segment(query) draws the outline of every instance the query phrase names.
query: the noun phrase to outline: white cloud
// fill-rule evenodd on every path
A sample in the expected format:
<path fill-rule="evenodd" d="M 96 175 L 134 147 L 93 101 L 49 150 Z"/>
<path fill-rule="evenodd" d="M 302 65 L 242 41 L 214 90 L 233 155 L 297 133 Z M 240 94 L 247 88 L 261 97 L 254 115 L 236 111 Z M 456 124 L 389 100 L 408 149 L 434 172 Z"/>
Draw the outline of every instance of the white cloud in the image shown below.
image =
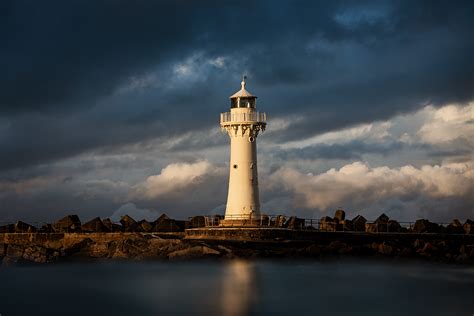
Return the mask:
<path fill-rule="evenodd" d="M 346 165 L 339 169 L 332 169 L 318 175 L 306 174 L 291 168 L 283 168 L 271 175 L 270 180 L 271 186 L 282 186 L 286 191 L 290 191 L 293 195 L 294 202 L 296 207 L 313 208 L 324 211 L 348 204 L 352 207 L 367 208 L 374 203 L 379 203 L 389 199 L 395 198 L 403 200 L 415 200 L 421 197 L 428 197 L 434 199 L 457 197 L 463 197 L 467 198 L 473 193 L 474 169 L 474 162 L 465 163 L 437 165 L 433 166 L 427 165 L 417 168 L 409 165 L 398 168 L 379 167 L 373 168 L 362 162 L 356 162 Z"/>
<path fill-rule="evenodd" d="M 427 107 L 428 119 L 418 131 L 418 135 L 423 142 L 434 144 L 444 143 L 458 139 L 463 138 L 470 142 L 471 145 L 474 145 L 474 101 L 465 106 L 448 105 L 438 109 L 431 107 Z"/>
<path fill-rule="evenodd" d="M 203 52 L 196 52 L 188 57 L 184 60 L 180 62 L 173 65 L 172 69 L 177 78 L 178 79 L 197 80 L 208 75 L 209 72 L 211 71 L 213 67 L 221 69 L 226 68 L 227 62 L 227 58 L 223 56 L 211 57 L 206 56 Z"/>
<path fill-rule="evenodd" d="M 147 198 L 148 199 L 175 193 L 190 186 L 195 186 L 200 184 L 204 180 L 206 176 L 213 175 L 220 170 L 211 165 L 208 161 L 199 161 L 195 163 L 174 163 L 169 165 L 162 169 L 160 174 L 156 175 L 150 176 L 142 183 L 136 186 L 136 195 Z"/>

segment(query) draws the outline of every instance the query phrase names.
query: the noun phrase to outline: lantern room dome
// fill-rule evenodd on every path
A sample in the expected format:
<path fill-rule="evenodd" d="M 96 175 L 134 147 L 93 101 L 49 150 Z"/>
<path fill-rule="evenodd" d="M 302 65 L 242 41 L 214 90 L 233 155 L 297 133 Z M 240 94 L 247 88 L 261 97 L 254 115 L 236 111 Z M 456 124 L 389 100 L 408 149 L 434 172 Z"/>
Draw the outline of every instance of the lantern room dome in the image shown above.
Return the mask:
<path fill-rule="evenodd" d="M 255 103 L 257 96 L 253 95 L 248 91 L 247 91 L 245 87 L 246 85 L 246 78 L 245 75 L 241 83 L 241 89 L 235 93 L 231 96 L 230 95 L 231 103 L 231 108 L 255 108 Z"/>

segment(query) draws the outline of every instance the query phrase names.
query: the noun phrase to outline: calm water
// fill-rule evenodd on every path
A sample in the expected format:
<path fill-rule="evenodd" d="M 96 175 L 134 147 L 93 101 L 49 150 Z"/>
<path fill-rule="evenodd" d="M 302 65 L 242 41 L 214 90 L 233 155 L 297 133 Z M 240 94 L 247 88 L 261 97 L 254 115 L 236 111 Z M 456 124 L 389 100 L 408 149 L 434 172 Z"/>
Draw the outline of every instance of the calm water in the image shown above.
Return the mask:
<path fill-rule="evenodd" d="M 426 264 L 391 264 L 376 262 L 257 262 L 234 261 L 230 262 L 158 263 L 104 263 L 0 268 L 0 316 L 27 315 L 163 315 L 173 314 L 192 315 L 397 315 L 465 315 L 470 316 L 474 314 L 474 268 Z"/>

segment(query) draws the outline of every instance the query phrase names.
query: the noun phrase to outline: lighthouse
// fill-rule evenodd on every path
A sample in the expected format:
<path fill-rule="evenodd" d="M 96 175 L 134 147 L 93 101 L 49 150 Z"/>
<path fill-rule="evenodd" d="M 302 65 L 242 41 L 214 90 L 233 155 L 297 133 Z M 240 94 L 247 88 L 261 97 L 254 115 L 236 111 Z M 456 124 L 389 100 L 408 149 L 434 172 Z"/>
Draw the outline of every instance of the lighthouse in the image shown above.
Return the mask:
<path fill-rule="evenodd" d="M 230 149 L 229 184 L 225 216 L 225 220 L 240 220 L 251 219 L 260 215 L 260 207 L 258 181 L 257 160 L 257 148 L 256 143 L 257 137 L 260 131 L 264 131 L 266 126 L 266 114 L 256 110 L 256 97 L 246 90 L 246 78 L 244 75 L 241 85 L 241 89 L 230 97 L 230 111 L 222 113 L 220 117 L 220 127 L 229 135 L 231 144 Z"/>

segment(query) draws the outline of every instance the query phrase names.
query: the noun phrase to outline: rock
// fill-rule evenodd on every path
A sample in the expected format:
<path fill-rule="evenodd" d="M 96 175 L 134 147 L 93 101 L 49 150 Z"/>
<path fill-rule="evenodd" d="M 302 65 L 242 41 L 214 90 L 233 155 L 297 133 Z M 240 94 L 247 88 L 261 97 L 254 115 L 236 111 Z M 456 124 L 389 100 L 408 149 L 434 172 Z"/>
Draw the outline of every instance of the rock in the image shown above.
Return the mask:
<path fill-rule="evenodd" d="M 295 216 L 291 216 L 285 225 L 288 229 L 303 229 L 305 226 L 305 220 L 297 217 Z"/>
<path fill-rule="evenodd" d="M 378 246 L 378 252 L 384 255 L 392 255 L 394 250 L 392 246 L 384 242 Z"/>
<path fill-rule="evenodd" d="M 0 227 L 0 233 L 13 233 L 14 231 L 14 224 L 9 224 L 1 226 Z"/>
<path fill-rule="evenodd" d="M 469 260 L 469 256 L 467 254 L 463 253 L 464 254 L 461 254 L 455 257 L 455 261 L 458 263 L 464 263 L 468 261 Z"/>
<path fill-rule="evenodd" d="M 424 247 L 424 241 L 420 239 L 416 239 L 413 244 L 413 248 L 418 249 Z"/>
<path fill-rule="evenodd" d="M 438 248 L 436 246 L 429 242 L 426 242 L 421 250 L 422 253 L 427 253 L 431 255 L 433 255 L 437 253 L 438 252 Z"/>
<path fill-rule="evenodd" d="M 321 218 L 319 222 L 319 229 L 322 231 L 335 231 L 336 229 L 336 224 L 332 218 L 328 216 L 325 216 Z"/>
<path fill-rule="evenodd" d="M 138 224 L 144 232 L 148 232 L 152 231 L 153 227 L 153 224 L 144 219 L 140 221 L 139 220 Z"/>
<path fill-rule="evenodd" d="M 370 233 L 374 233 L 378 232 L 378 225 L 375 223 L 365 223 L 365 232 Z"/>
<path fill-rule="evenodd" d="M 128 215 L 125 215 L 121 217 L 120 222 L 123 228 L 123 231 L 126 232 L 140 232 L 143 230 L 142 229 L 134 219 Z"/>
<path fill-rule="evenodd" d="M 311 245 L 306 248 L 305 249 L 305 253 L 309 255 L 310 256 L 320 256 L 321 254 L 321 246 L 319 245 L 313 245 L 315 244 Z"/>
<path fill-rule="evenodd" d="M 53 233 L 54 231 L 54 229 L 52 225 L 50 224 L 43 224 L 39 230 L 37 231 L 40 233 Z"/>
<path fill-rule="evenodd" d="M 446 228 L 446 233 L 451 234 L 464 234 L 465 232 L 463 226 L 459 220 L 457 219 L 453 219 L 453 220 Z"/>
<path fill-rule="evenodd" d="M 0 243 L 0 257 L 4 257 L 6 254 L 6 249 L 7 245 L 8 244 Z"/>
<path fill-rule="evenodd" d="M 71 255 L 79 253 L 85 255 L 83 256 L 87 256 L 87 252 L 84 252 L 88 247 L 94 243 L 91 238 L 86 238 L 68 245 L 64 245 L 64 246 L 65 247 L 60 250 L 67 256 L 71 256 Z"/>
<path fill-rule="evenodd" d="M 463 227 L 465 234 L 474 234 L 474 221 L 467 219 L 464 224 Z"/>
<path fill-rule="evenodd" d="M 346 219 L 341 221 L 338 224 L 342 226 L 342 230 L 345 231 L 353 231 L 353 224 L 351 220 Z"/>
<path fill-rule="evenodd" d="M 388 224 L 389 218 L 386 214 L 382 213 L 374 222 L 374 223 L 376 226 L 376 231 L 379 232 L 388 232 Z"/>
<path fill-rule="evenodd" d="M 17 258 L 21 258 L 23 256 L 24 250 L 24 245 L 10 244 L 8 245 L 7 245 L 5 257 Z"/>
<path fill-rule="evenodd" d="M 413 254 L 413 250 L 408 247 L 403 247 L 400 251 L 399 255 L 402 257 L 408 257 L 412 255 Z"/>
<path fill-rule="evenodd" d="M 48 251 L 46 248 L 41 247 L 34 245 L 25 248 L 22 257 L 25 260 L 37 263 L 45 263 L 50 261 Z"/>
<path fill-rule="evenodd" d="M 186 228 L 186 221 L 184 220 L 174 220 L 176 224 L 179 228 L 180 233 L 181 232 L 184 232 Z M 215 217 L 213 217 L 217 220 L 219 218 Z M 219 221 L 220 223 L 220 218 Z"/>
<path fill-rule="evenodd" d="M 383 224 L 387 224 L 389 220 L 389 218 L 386 214 L 382 213 L 375 221 L 375 223 Z"/>
<path fill-rule="evenodd" d="M 103 223 L 106 228 L 111 232 L 121 232 L 123 229 L 124 228 L 120 225 L 112 222 L 111 219 L 107 218 L 101 221 L 103 222 Z"/>
<path fill-rule="evenodd" d="M 339 222 L 337 223 L 344 221 L 345 219 L 345 211 L 341 209 L 337 210 L 336 209 L 334 217 L 334 221 Z"/>
<path fill-rule="evenodd" d="M 286 217 L 282 215 L 278 215 L 274 220 L 274 226 L 276 227 L 283 228 L 285 225 L 286 221 Z"/>
<path fill-rule="evenodd" d="M 184 231 L 184 227 L 180 227 L 177 222 L 173 219 L 169 218 L 166 214 L 162 214 L 154 223 L 153 221 L 153 226 L 152 231 L 155 232 L 179 232 Z"/>
<path fill-rule="evenodd" d="M 79 232 L 81 228 L 81 223 L 79 217 L 76 215 L 68 215 L 54 223 L 52 226 L 55 232 L 67 233 L 70 232 Z"/>
<path fill-rule="evenodd" d="M 340 241 L 335 240 L 337 241 L 332 241 L 328 246 L 328 250 L 332 253 L 339 253 L 341 249 L 346 248 L 347 248 L 347 244 L 344 243 Z"/>
<path fill-rule="evenodd" d="M 427 220 L 423 219 L 417 219 L 412 229 L 414 233 L 437 233 L 441 230 L 440 229 L 438 224 L 432 223 Z"/>
<path fill-rule="evenodd" d="M 14 225 L 14 232 L 17 233 L 33 233 L 37 231 L 36 227 L 21 221 L 17 221 Z"/>
<path fill-rule="evenodd" d="M 387 224 L 387 231 L 390 232 L 396 232 L 398 233 L 402 231 L 402 228 L 400 224 L 395 220 L 389 220 Z"/>
<path fill-rule="evenodd" d="M 214 249 L 210 248 L 206 246 L 195 246 L 193 247 L 192 247 L 181 250 L 174 251 L 168 254 L 168 258 L 171 260 L 176 259 L 180 259 L 201 258 L 216 257 L 222 254 L 218 251 Z"/>
<path fill-rule="evenodd" d="M 99 217 L 97 217 L 93 219 L 84 224 L 82 224 L 81 228 L 83 232 L 110 232 L 110 230 L 102 221 Z"/>
<path fill-rule="evenodd" d="M 364 232 L 365 230 L 365 225 L 367 221 L 363 216 L 359 215 L 357 215 L 352 221 L 353 230 L 356 231 L 360 232 Z"/>

